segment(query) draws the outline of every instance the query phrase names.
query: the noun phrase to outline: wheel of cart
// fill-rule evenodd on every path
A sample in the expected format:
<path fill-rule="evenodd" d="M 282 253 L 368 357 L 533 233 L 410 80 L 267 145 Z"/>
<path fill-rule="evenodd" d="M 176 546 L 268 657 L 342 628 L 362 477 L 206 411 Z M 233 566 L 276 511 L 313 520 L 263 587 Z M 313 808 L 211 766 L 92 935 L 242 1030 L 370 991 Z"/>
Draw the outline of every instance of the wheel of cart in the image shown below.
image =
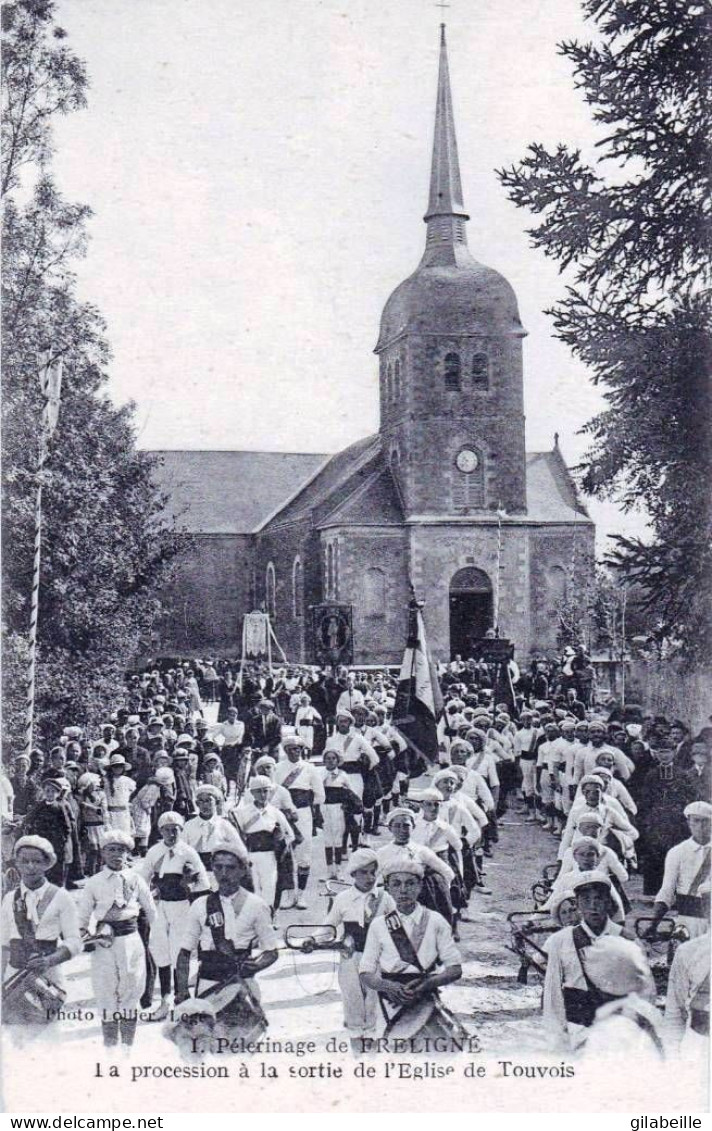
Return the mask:
<path fill-rule="evenodd" d="M 662 1005 L 666 996 L 671 964 L 676 950 L 680 943 L 689 940 L 689 933 L 685 927 L 677 923 L 672 917 L 666 916 L 656 924 L 652 917 L 640 917 L 635 920 L 634 929 L 637 937 L 646 944 L 647 955 L 655 983 L 657 1004 Z"/>
<path fill-rule="evenodd" d="M 520 966 L 517 979 L 521 984 L 527 984 L 529 970 L 532 969 L 542 977 L 546 972 L 547 958 L 544 945 L 549 936 L 559 929 L 559 925 L 552 920 L 548 912 L 537 910 L 514 911 L 506 917 L 510 927 L 510 944 L 506 947 L 520 959 Z"/>
<path fill-rule="evenodd" d="M 537 908 L 540 908 L 547 900 L 551 894 L 556 879 L 559 873 L 561 866 L 560 862 L 556 862 L 545 866 L 542 871 L 542 878 L 534 883 L 531 890 L 532 897 Z"/>

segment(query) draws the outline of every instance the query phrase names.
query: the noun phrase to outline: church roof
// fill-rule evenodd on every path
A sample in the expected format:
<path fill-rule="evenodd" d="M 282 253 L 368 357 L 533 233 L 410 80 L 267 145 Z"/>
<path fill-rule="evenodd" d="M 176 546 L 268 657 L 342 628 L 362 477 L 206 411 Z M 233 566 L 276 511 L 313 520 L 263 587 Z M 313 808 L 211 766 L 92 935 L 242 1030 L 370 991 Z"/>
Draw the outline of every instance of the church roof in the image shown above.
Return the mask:
<path fill-rule="evenodd" d="M 255 530 L 305 483 L 310 479 L 329 457 L 324 454 L 241 451 L 160 450 L 151 453 L 161 458 L 154 476 L 158 487 L 167 494 L 166 518 L 194 533 L 245 534 Z"/>
<path fill-rule="evenodd" d="M 526 453 L 527 512 L 526 519 L 533 522 L 559 522 L 586 521 L 591 522 L 586 509 L 577 494 L 573 480 L 559 449 L 557 445 L 550 451 Z"/>
<path fill-rule="evenodd" d="M 360 485 L 339 505 L 319 522 L 320 529 L 336 526 L 402 526 L 404 518 L 402 506 L 399 494 L 390 471 L 386 466 L 377 466 L 373 473 Z"/>
<path fill-rule="evenodd" d="M 320 472 L 307 482 L 297 494 L 291 493 L 291 498 L 285 499 L 285 506 L 264 525 L 278 526 L 302 520 L 329 503 L 331 509 L 368 479 L 381 452 L 380 437 L 376 434 L 359 441 L 331 457 Z"/>

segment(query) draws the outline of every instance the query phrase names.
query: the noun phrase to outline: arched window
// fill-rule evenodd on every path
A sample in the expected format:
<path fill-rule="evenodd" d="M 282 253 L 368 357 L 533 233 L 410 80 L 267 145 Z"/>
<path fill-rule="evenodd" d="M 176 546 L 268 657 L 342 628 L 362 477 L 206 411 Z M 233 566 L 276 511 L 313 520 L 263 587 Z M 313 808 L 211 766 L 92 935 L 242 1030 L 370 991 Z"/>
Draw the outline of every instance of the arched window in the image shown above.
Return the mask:
<path fill-rule="evenodd" d="M 334 601 L 339 599 L 339 544 L 337 540 L 333 545 L 334 561 L 333 597 Z"/>
<path fill-rule="evenodd" d="M 444 362 L 444 382 L 446 390 L 459 390 L 461 386 L 461 363 L 459 353 L 451 352 L 445 355 Z"/>
<path fill-rule="evenodd" d="M 472 371 L 473 387 L 486 390 L 489 386 L 489 360 L 487 354 L 480 352 L 474 355 L 472 361 Z"/>
<path fill-rule="evenodd" d="M 300 619 L 303 615 L 303 572 L 300 558 L 297 556 L 294 561 L 293 567 L 292 580 L 293 614 L 295 619 Z"/>
<path fill-rule="evenodd" d="M 326 595 L 327 599 L 332 599 L 334 594 L 334 548 L 331 542 L 326 546 Z"/>
<path fill-rule="evenodd" d="M 386 398 L 387 402 L 391 402 L 393 395 L 393 372 L 391 363 L 389 362 L 386 369 Z"/>
<path fill-rule="evenodd" d="M 394 367 L 394 398 L 396 401 L 400 398 L 401 388 L 401 363 L 399 359 L 396 359 Z"/>
<path fill-rule="evenodd" d="M 364 616 L 374 618 L 384 618 L 386 611 L 386 585 L 384 571 L 378 568 L 370 568 L 365 571 L 363 582 L 363 598 Z"/>
<path fill-rule="evenodd" d="M 548 606 L 550 614 L 560 611 L 562 605 L 565 604 L 567 597 L 567 576 L 566 571 L 561 565 L 552 565 L 547 571 L 546 581 L 547 585 Z"/>
<path fill-rule="evenodd" d="M 273 622 L 276 620 L 276 578 L 274 565 L 271 561 L 267 567 L 265 581 L 265 598 L 266 610 Z"/>
<path fill-rule="evenodd" d="M 401 458 L 399 449 L 396 445 L 391 451 L 390 456 L 390 464 L 391 472 L 396 476 L 400 473 L 400 468 Z"/>

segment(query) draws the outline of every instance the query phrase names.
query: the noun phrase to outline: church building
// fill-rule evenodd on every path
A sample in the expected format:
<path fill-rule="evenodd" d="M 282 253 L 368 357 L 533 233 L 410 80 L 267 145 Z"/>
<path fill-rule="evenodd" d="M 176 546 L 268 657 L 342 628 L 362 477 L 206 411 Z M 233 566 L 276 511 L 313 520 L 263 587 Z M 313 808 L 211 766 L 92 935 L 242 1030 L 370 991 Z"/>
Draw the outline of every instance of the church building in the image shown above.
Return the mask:
<path fill-rule="evenodd" d="M 411 589 L 425 602 L 424 615 L 431 651 L 438 661 L 469 653 L 470 641 L 494 626 L 514 642 L 520 663 L 533 653 L 556 649 L 560 608 L 593 572 L 595 528 L 578 496 L 555 438 L 553 450 L 526 453 L 522 347 L 526 334 L 512 287 L 500 273 L 476 261 L 469 249 L 443 27 L 441 37 L 436 113 L 424 252 L 416 270 L 387 298 L 376 345 L 380 386 L 380 430 L 333 456 L 256 452 L 161 452 L 160 484 L 169 496 L 168 514 L 191 533 L 191 544 L 169 595 L 170 610 L 157 651 L 164 655 L 239 654 L 243 614 L 254 608 L 266 608 L 287 658 L 298 663 L 313 661 L 310 606 L 329 600 L 352 606 L 354 655 L 356 664 L 399 663 L 404 646 Z"/>

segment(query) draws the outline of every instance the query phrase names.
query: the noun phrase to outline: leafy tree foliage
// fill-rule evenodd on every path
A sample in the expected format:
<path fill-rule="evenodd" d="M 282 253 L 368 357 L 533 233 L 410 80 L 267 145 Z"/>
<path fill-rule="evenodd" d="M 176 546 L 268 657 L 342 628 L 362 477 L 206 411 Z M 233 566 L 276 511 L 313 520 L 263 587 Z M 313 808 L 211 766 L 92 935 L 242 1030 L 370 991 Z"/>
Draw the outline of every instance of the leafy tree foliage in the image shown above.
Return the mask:
<path fill-rule="evenodd" d="M 126 667 L 139 649 L 150 645 L 152 625 L 161 612 L 158 592 L 177 550 L 177 538 L 162 522 L 162 499 L 151 482 L 154 458 L 136 449 L 132 405 L 116 408 L 105 393 L 110 355 L 103 321 L 97 309 L 77 299 L 73 264 L 86 250 L 87 207 L 63 200 L 50 176 L 51 116 L 84 106 L 87 79 L 84 66 L 67 48 L 62 30 L 53 25 L 53 4 L 47 0 L 20 0 L 3 6 L 5 97 L 3 164 L 3 375 L 2 398 L 3 456 L 3 646 L 4 740 L 15 749 L 22 736 L 33 554 L 34 510 L 39 474 L 43 482 L 43 529 L 37 674 L 39 738 L 53 737 L 62 724 L 99 722 L 120 691 Z M 63 358 L 63 385 L 59 422 L 43 469 L 39 470 L 42 407 L 37 361 L 46 348 Z"/>
<path fill-rule="evenodd" d="M 712 410 L 710 376 L 710 150 L 712 55 L 709 50 L 712 6 L 705 0 L 583 0 L 584 15 L 595 25 L 596 42 L 560 44 L 560 53 L 572 62 L 576 87 L 582 91 L 603 134 L 592 164 L 563 143 L 552 150 L 533 144 L 519 165 L 498 173 L 512 200 L 542 218 L 529 233 L 535 246 L 557 261 L 572 281 L 551 312 L 556 333 L 585 364 L 604 392 L 607 407 L 584 427 L 592 441 L 581 469 L 583 488 L 592 495 L 616 498 L 626 510 L 642 504 L 650 518 L 650 539 L 617 537 L 610 562 L 642 590 L 645 602 L 667 637 L 677 639 L 690 661 L 708 655 L 712 639 Z"/>

